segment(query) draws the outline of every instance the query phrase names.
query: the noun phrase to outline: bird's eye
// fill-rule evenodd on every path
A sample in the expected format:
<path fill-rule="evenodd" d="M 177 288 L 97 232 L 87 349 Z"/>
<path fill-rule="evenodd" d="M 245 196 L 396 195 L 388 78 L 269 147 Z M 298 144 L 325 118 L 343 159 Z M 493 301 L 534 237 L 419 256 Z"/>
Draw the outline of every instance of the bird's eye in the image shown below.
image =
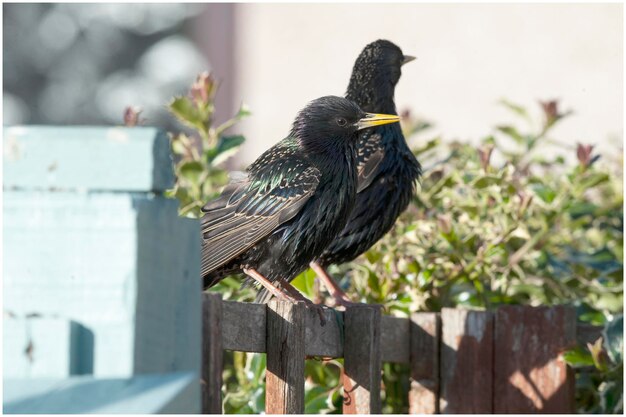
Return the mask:
<path fill-rule="evenodd" d="M 345 126 L 347 123 L 346 119 L 342 118 L 338 118 L 337 120 L 337 124 L 340 126 Z"/>

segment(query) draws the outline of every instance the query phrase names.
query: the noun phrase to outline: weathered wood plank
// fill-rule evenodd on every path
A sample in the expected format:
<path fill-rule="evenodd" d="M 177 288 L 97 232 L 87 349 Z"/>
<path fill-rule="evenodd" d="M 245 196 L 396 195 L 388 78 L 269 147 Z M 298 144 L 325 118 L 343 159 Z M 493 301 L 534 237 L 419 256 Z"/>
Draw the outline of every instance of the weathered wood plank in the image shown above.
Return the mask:
<path fill-rule="evenodd" d="M 411 386 L 409 394 L 409 414 L 438 414 L 439 388 L 439 356 L 440 334 L 440 318 L 438 313 L 415 313 L 411 315 L 410 330 L 410 354 L 411 376 Z M 384 338 L 386 344 L 390 343 Z"/>
<path fill-rule="evenodd" d="M 407 318 L 403 318 L 383 315 L 381 319 L 381 345 L 381 356 L 383 362 L 400 363 L 409 363 L 410 355 L 410 320 Z"/>
<path fill-rule="evenodd" d="M 561 353 L 567 348 L 574 346 L 576 342 L 576 320 L 574 308 L 564 306 L 547 307 L 505 306 L 498 309 L 496 313 L 495 338 L 494 413 L 574 413 L 574 375 L 561 357 Z"/>
<path fill-rule="evenodd" d="M 343 414 L 381 414 L 381 400 L 380 396 L 381 382 L 381 353 L 380 349 L 381 319 L 381 306 L 376 305 L 366 306 L 358 306 L 348 307 L 344 315 L 345 323 L 344 364 L 343 386 L 344 391 Z"/>
<path fill-rule="evenodd" d="M 223 301 L 223 320 L 230 325 L 223 328 L 224 349 L 249 352 L 265 353 L 265 306 L 261 304 Z M 325 311 L 326 324 L 321 327 L 317 311 L 306 309 L 305 317 L 306 329 L 305 338 L 306 342 L 305 351 L 307 356 L 338 357 L 343 357 L 343 344 L 340 327 L 343 320 L 343 312 L 329 309 Z M 381 316 L 381 339 L 390 342 L 381 344 L 381 354 L 383 362 L 399 363 L 408 364 L 410 359 L 409 350 L 409 319 L 390 316 Z M 587 341 L 595 341 L 601 334 L 602 327 L 578 324 L 577 337 L 582 345 Z"/>
<path fill-rule="evenodd" d="M 314 309 L 310 308 L 305 308 L 305 352 L 307 356 L 335 357 L 343 357 L 343 327 L 344 313 L 336 310 L 328 309 L 324 309 L 325 324 L 321 324 L 318 312 Z"/>
<path fill-rule="evenodd" d="M 265 330 L 265 306 L 260 304 L 223 301 L 223 321 L 230 324 L 223 327 L 223 335 L 224 349 L 249 352 L 265 353 L 266 349 Z M 324 312 L 326 323 L 322 327 L 317 311 L 310 309 L 305 309 L 305 338 L 306 342 L 305 350 L 306 356 L 316 356 L 337 358 L 343 356 L 343 344 L 342 329 L 344 312 L 329 309 Z M 409 363 L 409 319 L 389 316 L 382 316 L 381 338 L 385 340 L 392 339 L 393 343 L 381 345 L 382 362 Z"/>
<path fill-rule="evenodd" d="M 305 312 L 305 306 L 300 303 L 295 304 L 283 301 L 271 300 L 267 306 L 267 343 L 266 403 L 265 408 L 267 414 L 304 414 L 304 376 L 305 354 L 305 328 L 304 324 Z"/>
<path fill-rule="evenodd" d="M 210 293 L 203 293 L 203 313 L 202 324 L 203 332 L 202 355 L 202 414 L 221 414 L 222 410 L 221 390 L 222 382 L 223 361 L 222 324 L 222 302 L 220 294 Z"/>
<path fill-rule="evenodd" d="M 449 309 L 445 308 L 441 312 L 442 334 L 442 341 L 440 355 L 440 413 L 482 413 L 487 414 L 492 412 L 493 342 L 493 316 L 492 312 Z"/>
<path fill-rule="evenodd" d="M 223 322 L 228 324 L 223 327 L 223 337 L 224 349 L 247 352 L 266 353 L 266 306 L 263 304 L 224 301 L 222 309 Z"/>

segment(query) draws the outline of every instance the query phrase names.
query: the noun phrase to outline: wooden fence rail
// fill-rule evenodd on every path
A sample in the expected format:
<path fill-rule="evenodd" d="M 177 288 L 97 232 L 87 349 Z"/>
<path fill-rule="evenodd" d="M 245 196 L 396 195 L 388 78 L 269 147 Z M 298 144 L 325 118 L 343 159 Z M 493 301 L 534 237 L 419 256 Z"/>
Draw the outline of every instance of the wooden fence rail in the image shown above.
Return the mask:
<path fill-rule="evenodd" d="M 344 393 L 343 414 L 381 414 L 381 367 L 383 362 L 410 364 L 409 413 L 414 414 L 457 413 L 574 413 L 574 375 L 562 359 L 561 353 L 576 343 L 577 330 L 574 309 L 565 306 L 543 307 L 505 306 L 493 311 L 445 309 L 440 313 L 413 313 L 409 319 L 382 315 L 380 306 L 354 306 L 343 312 L 325 310 L 325 324 L 321 325 L 319 313 L 300 304 L 272 301 L 268 305 L 222 301 L 218 294 L 205 293 L 203 311 L 203 413 L 221 413 L 222 357 L 224 350 L 267 353 L 266 394 L 266 412 L 273 414 L 304 413 L 304 366 L 307 356 L 344 358 Z M 598 329 L 585 326 L 579 332 L 580 341 L 588 341 L 600 335 Z"/>

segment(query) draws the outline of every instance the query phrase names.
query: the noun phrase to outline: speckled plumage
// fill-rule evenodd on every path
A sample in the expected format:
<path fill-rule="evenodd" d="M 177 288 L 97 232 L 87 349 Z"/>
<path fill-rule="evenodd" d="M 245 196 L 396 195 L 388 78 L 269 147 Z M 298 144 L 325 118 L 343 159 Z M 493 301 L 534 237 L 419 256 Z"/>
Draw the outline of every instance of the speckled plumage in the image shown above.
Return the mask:
<path fill-rule="evenodd" d="M 328 96 L 313 101 L 299 113 L 289 136 L 267 151 L 248 167 L 246 177 L 226 186 L 220 197 L 204 206 L 202 222 L 202 271 L 205 287 L 212 286 L 227 275 L 240 272 L 241 268 L 253 268 L 271 281 L 289 281 L 308 267 L 309 262 L 321 254 L 331 238 L 337 235 L 346 223 L 356 195 L 357 177 L 355 166 L 357 131 L 353 125 L 365 115 L 355 104 L 343 98 Z M 347 126 L 337 126 L 337 116 L 347 120 Z"/>
<path fill-rule="evenodd" d="M 347 224 L 339 235 L 316 261 L 322 266 L 344 263 L 354 259 L 366 251 L 391 229 L 397 218 L 406 208 L 415 192 L 416 182 L 421 174 L 421 166 L 407 145 L 399 124 L 390 124 L 369 129 L 360 133 L 357 145 L 357 164 L 359 175 L 358 193 L 354 207 Z M 346 97 L 355 102 L 365 111 L 392 114 L 397 114 L 394 99 L 394 89 L 400 77 L 404 56 L 400 48 L 388 41 L 378 40 L 366 46 L 355 62 Z"/>

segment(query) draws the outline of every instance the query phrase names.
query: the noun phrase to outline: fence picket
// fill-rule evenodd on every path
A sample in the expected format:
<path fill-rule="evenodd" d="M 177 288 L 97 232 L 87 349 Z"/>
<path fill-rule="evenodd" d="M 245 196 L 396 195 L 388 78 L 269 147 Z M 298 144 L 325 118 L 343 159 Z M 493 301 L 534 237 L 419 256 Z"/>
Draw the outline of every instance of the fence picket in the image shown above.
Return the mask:
<path fill-rule="evenodd" d="M 304 395 L 305 335 L 305 306 L 301 303 L 296 304 L 285 301 L 272 300 L 267 304 L 266 327 L 267 370 L 266 375 L 266 401 L 265 408 L 267 414 L 304 414 Z"/>
<path fill-rule="evenodd" d="M 494 396 L 494 413 L 574 413 L 574 373 L 566 364 L 560 355 L 562 351 L 574 345 L 576 340 L 575 313 L 574 308 L 565 306 L 547 307 L 505 306 L 499 308 L 496 313 L 495 331 Z"/>
<path fill-rule="evenodd" d="M 317 312 L 307 310 L 304 305 L 273 301 L 267 306 L 257 304 L 223 301 L 218 294 L 205 294 L 203 309 L 203 395 L 202 412 L 207 413 L 221 413 L 221 391 L 222 353 L 223 349 L 254 352 L 267 352 L 266 412 L 274 414 L 304 413 L 304 371 L 305 355 L 344 357 L 344 414 L 381 413 L 381 362 L 408 363 L 411 368 L 411 389 L 409 395 L 409 411 L 413 414 L 449 413 L 536 412 L 572 413 L 574 391 L 572 371 L 563 362 L 560 353 L 579 339 L 579 343 L 596 340 L 601 334 L 601 327 L 577 325 L 574 311 L 567 307 L 540 307 L 504 306 L 493 312 L 445 309 L 440 313 L 413 313 L 410 319 L 381 315 L 380 306 L 358 306 L 350 308 L 344 313 L 325 310 L 326 324 L 321 326 Z"/>
<path fill-rule="evenodd" d="M 454 413 L 478 413 L 487 414 L 492 412 L 493 372 L 493 313 L 485 311 L 458 310 L 445 308 L 441 312 L 442 330 L 442 342 L 440 348 L 440 376 L 441 380 L 440 393 L 440 412 L 445 414 Z"/>
<path fill-rule="evenodd" d="M 344 391 L 343 414 L 380 414 L 382 409 L 380 396 L 381 384 L 381 352 L 380 345 L 381 323 L 381 306 L 377 305 L 366 306 L 362 304 L 345 309 L 344 318 L 345 339 L 344 346 L 344 366 L 343 385 Z"/>
<path fill-rule="evenodd" d="M 440 333 L 440 318 L 438 313 L 413 313 L 410 320 L 410 350 L 411 384 L 409 395 L 409 414 L 437 414 L 439 406 L 439 355 Z"/>

